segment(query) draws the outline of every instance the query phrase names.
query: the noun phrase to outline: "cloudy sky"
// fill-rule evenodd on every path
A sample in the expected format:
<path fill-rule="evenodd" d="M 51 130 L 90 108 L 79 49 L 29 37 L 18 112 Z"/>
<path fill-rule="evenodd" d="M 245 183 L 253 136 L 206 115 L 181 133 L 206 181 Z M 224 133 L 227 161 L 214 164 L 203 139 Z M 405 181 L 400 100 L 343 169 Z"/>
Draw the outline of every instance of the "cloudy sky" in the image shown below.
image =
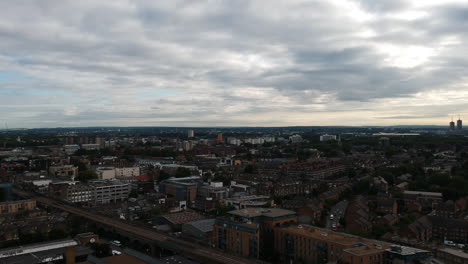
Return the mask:
<path fill-rule="evenodd" d="M 205 1 L 187 0 L 129 1 L 16 0 L 0 2 L 0 121 L 11 127 L 104 126 L 240 126 L 342 125 L 448 124 L 452 115 L 468 118 L 468 1 L 464 0 L 250 0 L 217 0 Z"/>

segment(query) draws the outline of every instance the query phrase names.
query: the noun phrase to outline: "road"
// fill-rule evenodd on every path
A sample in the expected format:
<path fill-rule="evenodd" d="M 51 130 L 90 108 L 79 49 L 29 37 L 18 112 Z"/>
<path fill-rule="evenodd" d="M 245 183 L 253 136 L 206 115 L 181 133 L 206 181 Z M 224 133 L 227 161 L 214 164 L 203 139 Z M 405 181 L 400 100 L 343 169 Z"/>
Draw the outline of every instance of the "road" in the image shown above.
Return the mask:
<path fill-rule="evenodd" d="M 197 257 L 201 260 L 209 259 L 210 263 L 226 263 L 230 264 L 243 263 L 249 264 L 250 263 L 263 263 L 260 261 L 250 260 L 220 252 L 214 249 L 193 244 L 180 239 L 156 232 L 150 229 L 132 225 L 123 221 L 92 213 L 76 207 L 71 206 L 55 200 L 19 190 L 15 189 L 14 192 L 18 195 L 27 198 L 34 199 L 39 203 L 49 206 L 86 218 L 95 222 L 109 226 L 121 231 L 127 232 L 141 238 L 153 241 L 162 242 L 180 249 L 182 254 Z"/>
<path fill-rule="evenodd" d="M 332 229 L 333 224 L 334 225 L 338 227 L 337 229 L 339 229 L 339 222 L 340 218 L 343 218 L 345 214 L 347 206 L 348 206 L 348 201 L 346 200 L 344 200 L 339 202 L 331 208 L 330 213 L 331 214 L 333 214 L 333 220 L 330 219 L 330 215 L 328 216 L 327 217 L 327 221 L 326 228 L 328 229 Z"/>

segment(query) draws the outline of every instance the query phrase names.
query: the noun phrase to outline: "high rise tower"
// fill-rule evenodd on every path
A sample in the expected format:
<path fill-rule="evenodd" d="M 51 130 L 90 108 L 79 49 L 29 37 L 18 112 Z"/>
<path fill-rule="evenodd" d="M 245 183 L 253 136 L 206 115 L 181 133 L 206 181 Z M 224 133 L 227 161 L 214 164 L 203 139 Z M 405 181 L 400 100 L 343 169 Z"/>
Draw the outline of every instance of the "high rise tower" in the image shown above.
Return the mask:
<path fill-rule="evenodd" d="M 462 119 L 461 121 L 460 117 L 459 115 L 457 122 L 457 130 L 462 130 Z"/>
<path fill-rule="evenodd" d="M 188 136 L 189 138 L 193 138 L 194 136 L 194 131 L 195 130 L 192 129 L 188 130 Z"/>
<path fill-rule="evenodd" d="M 452 115 L 452 119 L 450 123 L 449 122 L 449 126 L 450 130 L 455 130 L 455 124 L 453 120 L 453 116 Z"/>

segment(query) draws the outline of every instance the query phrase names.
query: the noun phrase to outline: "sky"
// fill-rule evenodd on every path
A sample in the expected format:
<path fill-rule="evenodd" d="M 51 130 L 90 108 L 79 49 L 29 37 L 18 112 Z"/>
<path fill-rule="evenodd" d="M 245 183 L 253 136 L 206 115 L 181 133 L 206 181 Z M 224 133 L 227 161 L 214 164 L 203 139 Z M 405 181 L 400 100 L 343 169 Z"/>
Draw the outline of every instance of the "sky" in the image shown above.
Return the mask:
<path fill-rule="evenodd" d="M 0 122 L 11 128 L 98 126 L 242 126 L 417 125 L 447 125 L 451 118 L 468 117 L 468 0 L 462 0 L 253 0 L 160 0 L 156 1 L 122 0 L 103 1 L 91 0 L 16 0 L 0 2 Z"/>

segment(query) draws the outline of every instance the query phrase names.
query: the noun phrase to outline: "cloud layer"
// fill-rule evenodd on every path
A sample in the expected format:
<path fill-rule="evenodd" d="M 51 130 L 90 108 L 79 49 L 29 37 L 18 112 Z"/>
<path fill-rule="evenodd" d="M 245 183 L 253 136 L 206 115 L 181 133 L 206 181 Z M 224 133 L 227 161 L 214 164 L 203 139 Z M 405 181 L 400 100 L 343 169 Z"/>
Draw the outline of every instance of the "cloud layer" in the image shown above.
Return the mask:
<path fill-rule="evenodd" d="M 2 120 L 12 127 L 92 126 L 101 125 L 126 126 L 229 126 L 342 125 L 446 124 L 452 114 L 468 113 L 468 34 L 468 5 L 466 1 L 446 0 L 345 0 L 309 1 L 291 0 L 223 1 L 217 0 L 197 1 L 183 0 L 157 1 L 69 1 L 48 0 L 38 1 L 0 1 L 0 109 Z"/>

